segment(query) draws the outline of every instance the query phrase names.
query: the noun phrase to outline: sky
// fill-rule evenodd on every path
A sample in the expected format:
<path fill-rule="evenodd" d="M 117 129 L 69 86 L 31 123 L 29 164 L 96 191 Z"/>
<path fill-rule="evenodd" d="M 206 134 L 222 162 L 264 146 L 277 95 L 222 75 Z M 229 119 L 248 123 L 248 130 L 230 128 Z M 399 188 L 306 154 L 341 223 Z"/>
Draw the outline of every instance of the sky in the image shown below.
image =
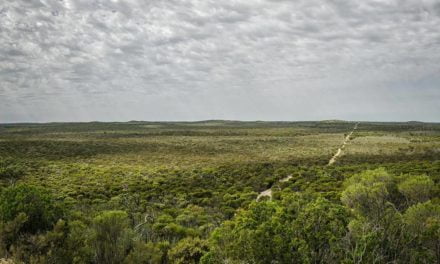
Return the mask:
<path fill-rule="evenodd" d="M 0 0 L 0 122 L 105 121 L 145 120 L 150 121 L 183 121 L 215 119 L 242 120 L 325 120 L 330 119 L 392 121 L 440 121 L 440 0 L 205 0 Z"/>

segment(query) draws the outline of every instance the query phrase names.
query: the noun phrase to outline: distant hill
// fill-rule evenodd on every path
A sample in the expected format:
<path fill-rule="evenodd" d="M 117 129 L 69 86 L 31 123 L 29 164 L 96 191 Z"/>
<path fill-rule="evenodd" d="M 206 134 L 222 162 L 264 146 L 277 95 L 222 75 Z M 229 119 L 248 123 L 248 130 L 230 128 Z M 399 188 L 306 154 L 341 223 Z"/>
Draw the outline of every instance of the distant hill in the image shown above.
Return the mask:
<path fill-rule="evenodd" d="M 319 122 L 324 123 L 346 123 L 350 121 L 343 120 L 333 119 L 331 120 L 322 120 Z"/>

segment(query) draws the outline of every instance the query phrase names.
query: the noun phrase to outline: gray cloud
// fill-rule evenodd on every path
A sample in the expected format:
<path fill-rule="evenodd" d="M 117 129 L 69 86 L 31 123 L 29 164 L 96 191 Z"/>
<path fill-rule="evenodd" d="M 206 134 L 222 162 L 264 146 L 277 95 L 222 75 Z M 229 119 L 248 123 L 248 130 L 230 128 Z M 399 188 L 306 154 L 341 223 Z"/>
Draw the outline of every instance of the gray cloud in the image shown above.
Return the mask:
<path fill-rule="evenodd" d="M 0 122 L 32 121 L 127 120 L 135 119 L 152 120 L 188 120 L 217 118 L 240 119 L 296 120 L 337 118 L 381 120 L 425 120 L 440 121 L 440 2 L 436 0 L 370 0 L 366 1 L 270 0 L 158 0 L 152 1 L 130 0 L 3 0 L 0 5 Z"/>

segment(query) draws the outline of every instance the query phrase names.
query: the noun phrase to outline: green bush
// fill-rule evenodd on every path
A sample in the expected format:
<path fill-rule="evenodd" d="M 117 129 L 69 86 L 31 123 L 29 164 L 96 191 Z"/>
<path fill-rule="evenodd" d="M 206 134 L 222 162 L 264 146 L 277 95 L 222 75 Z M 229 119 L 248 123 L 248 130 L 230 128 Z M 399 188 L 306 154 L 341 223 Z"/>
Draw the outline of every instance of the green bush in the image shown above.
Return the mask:
<path fill-rule="evenodd" d="M 122 211 L 106 211 L 101 213 L 93 219 L 93 227 L 94 233 L 92 245 L 94 249 L 95 259 L 96 263 L 111 264 L 117 264 L 122 263 L 131 246 L 133 235 L 128 223 L 128 216 L 126 212 Z"/>
<path fill-rule="evenodd" d="M 21 164 L 17 163 L 12 160 L 8 159 L 0 159 L 0 180 L 12 180 L 14 181 L 22 177 L 25 173 L 25 167 Z"/>
<path fill-rule="evenodd" d="M 64 216 L 64 212 L 59 202 L 57 202 L 48 190 L 38 187 L 21 184 L 5 188 L 0 196 L 0 220 L 6 222 L 14 220 L 20 213 L 24 213 L 28 219 L 21 228 L 21 232 L 35 233 L 39 231 L 45 231 L 51 229 L 56 222 Z"/>
<path fill-rule="evenodd" d="M 169 252 L 169 258 L 172 263 L 179 264 L 194 264 L 199 263 L 200 258 L 208 251 L 208 243 L 204 240 L 197 238 L 188 237 L 179 241 Z"/>
<path fill-rule="evenodd" d="M 284 196 L 282 201 L 268 201 L 251 204 L 247 210 L 241 210 L 232 220 L 224 222 L 221 226 L 212 233 L 210 241 L 210 251 L 202 259 L 202 263 L 329 263 L 339 263 L 344 257 L 343 239 L 347 232 L 347 226 L 349 218 L 349 214 L 346 208 L 320 197 L 314 198 L 306 194 L 297 193 Z"/>
<path fill-rule="evenodd" d="M 415 203 L 424 202 L 430 199 L 435 185 L 432 179 L 425 175 L 421 175 L 417 176 L 410 176 L 404 181 L 397 186 L 399 190 L 405 197 L 407 201 L 410 205 Z"/>

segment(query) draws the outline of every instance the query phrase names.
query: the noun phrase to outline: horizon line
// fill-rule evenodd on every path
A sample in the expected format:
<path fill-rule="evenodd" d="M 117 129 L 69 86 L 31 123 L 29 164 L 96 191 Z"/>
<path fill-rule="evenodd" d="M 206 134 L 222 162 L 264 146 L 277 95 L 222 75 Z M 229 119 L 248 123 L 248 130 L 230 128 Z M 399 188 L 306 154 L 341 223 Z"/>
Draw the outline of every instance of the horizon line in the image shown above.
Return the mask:
<path fill-rule="evenodd" d="M 431 121 L 409 120 L 404 121 L 390 120 L 383 121 L 375 120 L 355 120 L 333 119 L 311 120 L 249 120 L 225 119 L 202 119 L 198 120 L 158 120 L 154 121 L 150 120 L 132 120 L 120 121 L 122 120 L 114 121 L 101 121 L 97 120 L 83 121 L 32 121 L 6 122 L 0 122 L 0 125 L 4 125 L 37 124 L 75 124 L 98 123 L 193 123 L 216 122 L 234 122 L 249 123 L 253 122 L 276 123 L 288 123 L 311 122 L 318 122 L 353 123 L 357 122 L 362 123 L 418 123 L 435 124 L 439 124 L 440 121 Z"/>

